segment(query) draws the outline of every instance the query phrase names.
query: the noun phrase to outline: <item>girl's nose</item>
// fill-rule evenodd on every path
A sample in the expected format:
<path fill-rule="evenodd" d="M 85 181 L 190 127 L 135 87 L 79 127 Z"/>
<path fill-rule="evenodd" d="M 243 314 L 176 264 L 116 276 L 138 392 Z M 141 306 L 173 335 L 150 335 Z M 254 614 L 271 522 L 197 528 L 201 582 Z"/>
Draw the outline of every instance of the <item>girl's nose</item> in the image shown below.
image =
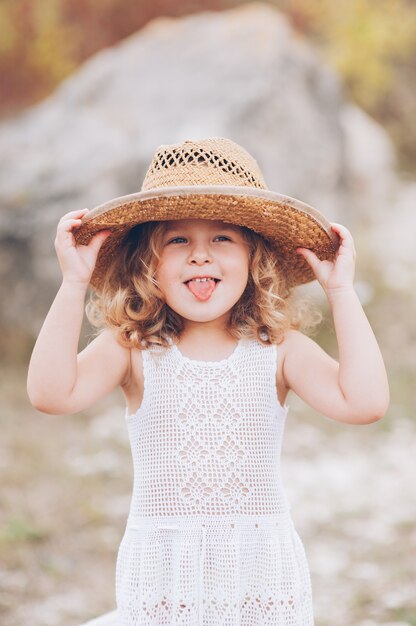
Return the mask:
<path fill-rule="evenodd" d="M 212 261 L 210 257 L 206 255 L 192 255 L 190 258 L 189 262 L 192 264 L 202 265 L 208 263 L 212 263 Z"/>
<path fill-rule="evenodd" d="M 189 257 L 188 262 L 194 264 L 203 264 L 212 262 L 212 258 L 207 249 L 203 247 L 199 248 L 200 249 L 195 249 L 190 253 Z"/>

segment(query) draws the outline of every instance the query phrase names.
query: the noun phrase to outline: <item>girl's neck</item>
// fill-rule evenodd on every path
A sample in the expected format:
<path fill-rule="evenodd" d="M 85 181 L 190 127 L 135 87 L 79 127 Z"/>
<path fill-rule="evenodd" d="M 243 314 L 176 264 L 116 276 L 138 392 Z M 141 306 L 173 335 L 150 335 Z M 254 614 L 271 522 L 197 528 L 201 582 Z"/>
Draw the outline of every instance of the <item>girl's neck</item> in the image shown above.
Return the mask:
<path fill-rule="evenodd" d="M 196 325 L 188 325 L 181 335 L 177 343 L 183 354 L 192 358 L 199 358 L 202 353 L 206 359 L 218 360 L 229 354 L 236 345 L 236 340 L 223 325 L 213 326 L 199 323 Z"/>

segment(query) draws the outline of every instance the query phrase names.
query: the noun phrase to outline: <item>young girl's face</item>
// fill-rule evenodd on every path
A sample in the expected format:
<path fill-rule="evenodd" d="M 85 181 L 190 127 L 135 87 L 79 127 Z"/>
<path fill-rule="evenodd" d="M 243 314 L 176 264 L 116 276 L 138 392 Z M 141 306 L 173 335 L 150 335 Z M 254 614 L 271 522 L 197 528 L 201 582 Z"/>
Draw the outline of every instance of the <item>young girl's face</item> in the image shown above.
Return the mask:
<path fill-rule="evenodd" d="M 237 226 L 219 221 L 199 219 L 167 221 L 167 229 L 164 235 L 160 261 L 155 275 L 169 307 L 185 319 L 195 322 L 226 321 L 229 311 L 242 295 L 247 284 L 249 273 L 249 246 L 244 238 L 242 230 Z M 187 282 L 197 277 L 209 277 L 215 281 L 201 282 L 197 281 Z"/>

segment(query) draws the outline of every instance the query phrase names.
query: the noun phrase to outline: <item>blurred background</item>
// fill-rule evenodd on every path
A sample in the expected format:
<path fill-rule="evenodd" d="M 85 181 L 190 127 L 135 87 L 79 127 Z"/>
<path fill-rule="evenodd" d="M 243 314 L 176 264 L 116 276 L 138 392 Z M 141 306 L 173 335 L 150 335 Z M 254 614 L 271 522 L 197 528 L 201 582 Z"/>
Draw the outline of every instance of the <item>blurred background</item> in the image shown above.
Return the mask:
<path fill-rule="evenodd" d="M 89 0 L 2 0 L 0 4 L 0 387 L 1 391 L 0 428 L 0 621 L 8 626 L 71 626 L 115 609 L 114 564 L 127 517 L 132 486 L 132 466 L 121 394 L 116 393 L 89 410 L 72 416 L 48 416 L 32 409 L 26 395 L 26 372 L 34 341 L 61 281 L 53 243 L 58 219 L 69 210 L 95 206 L 111 198 L 139 190 L 152 155 L 159 145 L 214 135 L 226 136 L 245 147 L 257 159 L 270 189 L 302 199 L 352 231 L 357 251 L 356 289 L 379 342 L 390 378 L 391 406 L 382 421 L 364 426 L 343 425 L 316 414 L 291 393 L 281 467 L 295 521 L 310 563 L 317 626 L 416 626 L 416 508 L 414 488 L 416 438 L 414 384 L 416 369 L 415 282 L 416 186 L 416 4 L 410 0 L 276 0 L 261 4 L 224 0 L 177 1 Z M 317 281 L 299 290 L 320 304 L 325 318 L 314 337 L 334 359 L 338 357 L 332 318 Z M 92 339 L 92 329 L 85 323 L 79 348 Z"/>

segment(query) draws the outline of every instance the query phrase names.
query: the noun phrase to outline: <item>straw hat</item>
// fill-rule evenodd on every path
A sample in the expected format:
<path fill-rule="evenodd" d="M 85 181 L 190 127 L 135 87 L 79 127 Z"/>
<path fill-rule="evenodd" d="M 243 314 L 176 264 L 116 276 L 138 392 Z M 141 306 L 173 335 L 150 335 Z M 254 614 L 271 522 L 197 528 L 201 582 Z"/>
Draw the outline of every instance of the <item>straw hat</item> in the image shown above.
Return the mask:
<path fill-rule="evenodd" d="M 305 247 L 314 251 L 320 260 L 333 260 L 339 245 L 339 239 L 324 216 L 310 206 L 296 199 L 269 190 L 256 161 L 246 150 L 229 139 L 217 137 L 195 141 L 187 140 L 180 144 L 163 145 L 158 148 L 147 172 L 140 192 L 116 198 L 100 205 L 88 212 L 74 236 L 77 244 L 87 244 L 93 235 L 103 229 L 112 229 L 112 235 L 106 239 L 100 250 L 90 283 L 98 292 L 110 260 L 116 256 L 123 238 L 132 227 L 143 222 L 195 218 L 218 220 L 247 227 L 262 235 L 272 243 L 280 266 L 283 270 L 288 288 L 315 280 L 315 275 L 303 257 L 295 252 L 296 247 Z"/>

